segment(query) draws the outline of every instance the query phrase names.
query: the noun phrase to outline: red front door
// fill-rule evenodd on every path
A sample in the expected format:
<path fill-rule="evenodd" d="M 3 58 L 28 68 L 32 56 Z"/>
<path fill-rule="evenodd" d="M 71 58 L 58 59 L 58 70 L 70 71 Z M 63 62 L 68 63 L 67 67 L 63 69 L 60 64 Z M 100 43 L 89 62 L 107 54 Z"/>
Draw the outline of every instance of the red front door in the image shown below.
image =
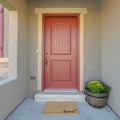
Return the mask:
<path fill-rule="evenodd" d="M 44 32 L 45 48 L 44 63 L 45 63 L 44 67 L 45 73 L 44 71 L 45 79 L 45 83 L 44 81 L 45 88 L 62 88 L 66 89 L 71 88 L 76 88 L 77 86 L 77 64 L 77 17 L 65 17 L 61 16 L 55 17 L 50 17 L 46 16 L 44 22 Z"/>

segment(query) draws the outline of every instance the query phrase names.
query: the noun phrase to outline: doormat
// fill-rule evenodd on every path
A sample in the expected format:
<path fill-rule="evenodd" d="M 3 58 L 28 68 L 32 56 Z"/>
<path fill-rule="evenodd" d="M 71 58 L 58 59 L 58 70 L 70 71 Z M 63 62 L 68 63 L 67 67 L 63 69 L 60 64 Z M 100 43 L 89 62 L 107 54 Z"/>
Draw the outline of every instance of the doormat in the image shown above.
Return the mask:
<path fill-rule="evenodd" d="M 47 115 L 78 115 L 79 111 L 78 113 L 77 103 L 75 102 L 46 102 L 46 103 L 43 109 L 42 114 Z"/>

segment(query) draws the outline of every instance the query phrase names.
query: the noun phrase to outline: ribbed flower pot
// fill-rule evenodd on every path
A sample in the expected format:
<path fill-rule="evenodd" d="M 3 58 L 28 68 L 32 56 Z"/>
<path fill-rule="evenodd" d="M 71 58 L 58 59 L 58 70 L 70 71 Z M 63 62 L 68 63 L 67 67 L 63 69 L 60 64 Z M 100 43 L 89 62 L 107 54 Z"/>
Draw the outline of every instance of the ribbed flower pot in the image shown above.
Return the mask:
<path fill-rule="evenodd" d="M 86 88 L 85 91 L 86 101 L 91 105 L 95 107 L 104 107 L 106 105 L 108 98 L 109 93 L 107 93 L 97 94 L 89 92 Z"/>

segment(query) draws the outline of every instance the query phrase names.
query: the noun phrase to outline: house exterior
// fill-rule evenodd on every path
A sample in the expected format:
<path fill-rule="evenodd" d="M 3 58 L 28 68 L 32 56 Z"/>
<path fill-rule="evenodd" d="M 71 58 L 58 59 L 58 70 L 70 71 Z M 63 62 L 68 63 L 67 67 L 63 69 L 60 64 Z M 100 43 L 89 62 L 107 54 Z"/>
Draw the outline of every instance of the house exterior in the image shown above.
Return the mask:
<path fill-rule="evenodd" d="M 48 83 L 45 87 L 44 81 L 44 77 L 43 58 L 43 50 L 44 42 L 42 36 L 44 35 L 42 25 L 47 26 L 42 18 L 42 17 L 46 18 L 47 23 L 51 20 L 46 17 L 50 18 L 50 14 L 55 14 L 51 17 L 61 15 L 62 17 L 66 15 L 69 19 L 71 14 L 75 20 L 72 21 L 78 21 L 79 24 L 75 23 L 76 25 L 76 31 L 79 35 L 76 37 L 79 43 L 76 56 L 78 56 L 76 66 L 78 79 L 76 81 L 78 84 L 78 86 L 71 86 L 81 91 L 85 90 L 84 89 L 84 83 L 89 80 L 94 79 L 98 79 L 102 80 L 111 86 L 112 86 L 112 89 L 108 103 L 111 108 L 120 116 L 120 97 L 119 90 L 120 92 L 119 83 L 120 73 L 119 75 L 120 67 L 120 57 L 119 53 L 120 49 L 120 38 L 119 34 L 120 26 L 120 16 L 119 12 L 120 6 L 120 0 L 69 0 L 69 2 L 66 0 L 59 0 L 61 1 L 53 0 L 52 1 L 46 0 L 11 0 L 3 1 L 5 0 L 0 0 L 0 4 L 1 3 L 11 12 L 16 11 L 15 15 L 17 14 L 17 18 L 12 18 L 17 20 L 16 24 L 14 27 L 14 34 L 16 30 L 17 37 L 14 35 L 13 39 L 17 38 L 17 47 L 15 47 L 16 51 L 14 54 L 16 59 L 10 66 L 10 71 L 17 73 L 10 75 L 16 77 L 11 77 L 12 80 L 0 85 L 0 120 L 3 120 L 21 101 L 27 97 L 32 97 L 34 93 L 38 90 L 42 91 L 43 89 L 50 88 L 54 88 L 54 86 L 49 87 Z M 10 61 L 13 61 L 14 56 L 12 56 L 13 49 L 12 49 L 9 57 Z M 69 30 L 69 24 L 63 27 Z M 65 68 L 69 68 L 69 62 L 64 64 L 68 67 Z M 67 50 L 66 55 L 71 51 Z M 64 88 L 68 89 L 66 84 Z M 12 67 L 13 64 L 16 64 L 16 66 Z M 69 80 L 69 75 L 68 77 L 64 77 Z M 74 45 L 73 48 L 77 48 Z M 57 77 L 53 75 L 53 78 Z M 68 49 L 68 44 L 66 44 Z M 61 53 L 63 52 L 61 49 Z M 54 56 L 55 54 L 53 50 Z M 48 28 L 49 30 L 49 23 Z M 53 30 L 54 33 L 54 27 Z M 49 34 L 46 35 L 49 36 Z"/>

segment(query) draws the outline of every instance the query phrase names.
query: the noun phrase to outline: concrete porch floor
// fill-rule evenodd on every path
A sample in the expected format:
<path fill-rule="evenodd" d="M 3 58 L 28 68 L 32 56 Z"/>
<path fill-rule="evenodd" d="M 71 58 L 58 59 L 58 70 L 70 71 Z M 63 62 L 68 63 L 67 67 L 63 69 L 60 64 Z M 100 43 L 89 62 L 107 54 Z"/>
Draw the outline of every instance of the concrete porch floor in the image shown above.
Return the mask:
<path fill-rule="evenodd" d="M 22 104 L 18 107 L 16 109 L 8 118 L 5 119 L 8 120 L 120 120 L 120 118 L 118 118 L 108 106 L 103 107 L 105 108 L 100 108 L 100 109 L 92 107 L 85 102 L 83 103 L 78 102 L 79 115 L 75 116 L 69 116 L 65 115 L 67 116 L 61 115 L 42 115 L 42 110 L 45 104 L 45 102 L 37 103 L 34 102 L 32 98 L 28 98 L 24 100 Z"/>

